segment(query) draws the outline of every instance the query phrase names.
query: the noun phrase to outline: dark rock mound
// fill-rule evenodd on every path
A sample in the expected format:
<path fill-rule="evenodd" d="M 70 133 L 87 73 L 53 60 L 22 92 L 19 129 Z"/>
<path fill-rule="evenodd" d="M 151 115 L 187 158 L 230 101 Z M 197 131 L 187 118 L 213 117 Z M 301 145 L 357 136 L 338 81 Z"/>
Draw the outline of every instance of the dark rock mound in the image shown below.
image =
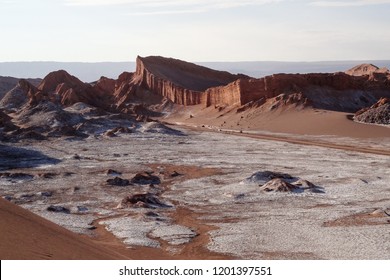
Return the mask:
<path fill-rule="evenodd" d="M 277 172 L 269 171 L 260 171 L 255 173 L 242 182 L 244 183 L 257 184 L 260 186 L 260 190 L 268 192 L 280 192 L 301 193 L 307 191 L 315 193 L 324 193 L 323 188 L 316 185 L 308 181 L 298 177 L 295 177 L 289 174 Z"/>
<path fill-rule="evenodd" d="M 126 186 L 130 185 L 130 181 L 126 179 L 123 179 L 119 177 L 116 177 L 112 179 L 109 179 L 106 181 L 108 185 L 117 186 Z"/>
<path fill-rule="evenodd" d="M 15 173 L 3 172 L 5 173 L 0 173 L 0 178 L 12 179 L 21 180 L 30 180 L 34 178 L 34 176 L 26 173 Z"/>
<path fill-rule="evenodd" d="M 270 171 L 260 171 L 255 173 L 246 179 L 244 182 L 249 183 L 251 183 L 264 184 L 273 179 L 283 179 L 292 181 L 297 180 L 297 178 L 292 176 L 289 174 L 276 172 Z"/>
<path fill-rule="evenodd" d="M 68 112 L 62 109 L 62 107 L 49 101 L 44 101 L 39 103 L 35 106 L 25 106 L 17 117 L 18 122 L 22 124 L 27 127 L 32 127 L 36 128 L 41 131 L 49 131 L 55 128 L 62 128 L 70 126 L 78 125 L 84 121 L 84 119 L 81 115 Z"/>
<path fill-rule="evenodd" d="M 299 188 L 299 186 L 294 185 L 287 182 L 282 179 L 278 178 L 276 178 L 269 181 L 259 189 L 268 192 L 299 192 L 303 191 Z"/>
<path fill-rule="evenodd" d="M 12 118 L 10 117 L 0 109 L 0 129 L 1 129 L 5 132 L 13 131 L 14 130 L 18 129 L 18 127 L 12 123 Z"/>
<path fill-rule="evenodd" d="M 128 196 L 123 199 L 118 207 L 120 208 L 124 208 L 129 206 L 147 208 L 164 208 L 173 207 L 160 201 L 154 194 L 148 193 L 142 193 L 140 194 L 136 194 Z"/>
<path fill-rule="evenodd" d="M 67 208 L 62 206 L 58 206 L 50 205 L 51 206 L 47 207 L 47 211 L 58 213 L 70 214 L 70 209 Z"/>
<path fill-rule="evenodd" d="M 159 177 L 151 174 L 150 172 L 144 172 L 142 173 L 138 173 L 131 179 L 131 183 L 142 185 L 148 185 L 153 184 L 153 185 L 162 183 Z"/>
<path fill-rule="evenodd" d="M 119 135 L 120 134 L 126 134 L 134 132 L 129 128 L 127 127 L 115 127 L 117 128 L 110 129 L 105 132 L 104 133 L 103 135 L 107 137 L 114 137 Z"/>
<path fill-rule="evenodd" d="M 315 193 L 324 193 L 323 188 L 317 186 L 310 182 L 306 180 L 300 179 L 292 183 L 287 182 L 285 179 L 277 178 L 276 178 L 267 182 L 267 183 L 260 187 L 260 190 L 267 192 L 274 192 L 297 193 L 302 193 L 306 191 L 309 191 Z"/>
<path fill-rule="evenodd" d="M 108 169 L 106 172 L 107 175 L 116 176 L 121 175 L 122 173 L 112 169 Z"/>

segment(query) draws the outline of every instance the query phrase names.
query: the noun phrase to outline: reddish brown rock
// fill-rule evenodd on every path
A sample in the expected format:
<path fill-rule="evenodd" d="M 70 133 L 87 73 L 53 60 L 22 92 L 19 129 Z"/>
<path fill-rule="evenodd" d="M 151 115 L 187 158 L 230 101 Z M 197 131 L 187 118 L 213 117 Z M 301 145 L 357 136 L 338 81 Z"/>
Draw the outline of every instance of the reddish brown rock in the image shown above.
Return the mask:
<path fill-rule="evenodd" d="M 99 92 L 108 95 L 110 95 L 115 91 L 116 87 L 116 80 L 104 77 L 101 77 L 97 82 L 93 84 L 94 91 L 95 90 Z"/>
<path fill-rule="evenodd" d="M 222 86 L 226 85 L 240 78 L 244 77 L 248 78 L 247 76 L 239 75 L 234 75 L 227 72 L 214 70 L 176 59 L 153 56 L 144 58 L 137 56 L 137 67 L 135 80 L 143 87 L 161 96 L 166 97 L 176 104 L 187 105 L 206 104 L 206 95 L 204 91 L 211 87 Z"/>
<path fill-rule="evenodd" d="M 0 101 L 0 107 L 11 110 L 17 109 L 28 103 L 30 97 L 34 95 L 38 90 L 36 87 L 26 80 L 22 79 L 21 79 L 14 88 L 7 92 L 4 96 Z"/>
<path fill-rule="evenodd" d="M 381 98 L 379 101 L 370 107 L 362 109 L 355 113 L 354 120 L 361 122 L 370 123 L 381 124 L 386 125 L 390 125 L 390 98 Z"/>
<path fill-rule="evenodd" d="M 360 64 L 344 72 L 346 73 L 346 74 L 354 76 L 358 76 L 369 75 L 379 69 L 378 67 L 372 64 Z"/>
<path fill-rule="evenodd" d="M 30 94 L 30 105 L 36 105 L 42 101 L 48 101 L 66 106 L 69 106 L 81 102 L 103 109 L 109 109 L 113 101 L 111 89 L 113 91 L 115 86 L 113 80 L 103 78 L 93 85 L 83 82 L 63 70 L 59 70 L 48 74 L 42 81 L 38 87 L 37 92 Z"/>

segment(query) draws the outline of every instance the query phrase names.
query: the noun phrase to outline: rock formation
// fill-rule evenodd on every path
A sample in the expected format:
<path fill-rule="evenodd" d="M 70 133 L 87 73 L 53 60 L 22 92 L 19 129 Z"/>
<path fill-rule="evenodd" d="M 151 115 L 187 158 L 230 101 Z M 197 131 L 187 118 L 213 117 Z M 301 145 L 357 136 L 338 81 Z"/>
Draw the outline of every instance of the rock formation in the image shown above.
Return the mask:
<path fill-rule="evenodd" d="M 0 76 L 0 101 L 4 96 L 4 95 L 15 87 L 16 87 L 19 82 L 21 79 L 16 78 L 12 77 L 6 77 Z M 25 81 L 26 81 L 35 86 L 36 86 L 40 83 L 41 79 L 25 79 Z"/>
<path fill-rule="evenodd" d="M 165 97 L 174 103 L 181 105 L 189 105 L 206 104 L 207 96 L 205 92 L 208 88 L 226 85 L 240 78 L 250 78 L 243 75 L 234 75 L 227 72 L 213 70 L 211 69 L 175 59 L 155 56 L 145 58 L 137 57 L 136 63 L 136 73 L 126 73 L 121 74 L 116 82 L 114 96 L 115 102 L 118 108 L 122 108 L 126 107 L 126 103 L 135 102 L 141 102 L 145 104 L 156 104 L 161 103 Z"/>
<path fill-rule="evenodd" d="M 379 101 L 370 107 L 362 109 L 357 112 L 354 117 L 354 120 L 361 122 L 370 123 L 389 125 L 390 123 L 390 98 L 381 98 Z"/>
<path fill-rule="evenodd" d="M 136 73 L 123 72 L 116 80 L 103 77 L 93 83 L 85 83 L 63 70 L 51 72 L 36 86 L 28 80 L 20 80 L 14 85 L 16 79 L 0 77 L 0 86 L 9 90 L 0 94 L 2 140 L 15 135 L 40 139 L 48 137 L 66 136 L 85 137 L 105 125 L 106 136 L 115 136 L 121 133 L 129 133 L 136 122 L 145 122 L 138 128 L 140 132 L 166 133 L 179 135 L 181 134 L 151 119 L 162 116 L 161 112 L 171 110 L 175 104 L 183 106 L 199 105 L 205 107 L 213 107 L 221 111 L 225 108 L 237 106 L 236 112 L 242 112 L 249 109 L 260 107 L 261 111 L 283 110 L 287 108 L 300 109 L 310 106 L 316 108 L 354 113 L 359 110 L 354 119 L 358 121 L 388 124 L 388 103 L 371 106 L 377 102 L 380 97 L 390 98 L 390 71 L 384 68 L 380 69 L 373 65 L 361 65 L 353 68 L 344 73 L 276 74 L 257 79 L 242 75 L 234 75 L 227 72 L 214 70 L 176 59 L 153 56 L 143 58 L 137 56 Z M 12 112 L 13 122 L 7 118 Z M 106 118 L 110 113 L 113 120 Z"/>
<path fill-rule="evenodd" d="M 8 132 L 6 131 L 11 131 L 17 128 L 12 122 L 10 117 L 5 113 L 1 110 L 0 111 L 0 128 L 3 131 Z"/>
<path fill-rule="evenodd" d="M 109 108 L 112 102 L 111 98 L 112 94 L 107 92 L 112 84 L 113 83 L 106 79 L 102 79 L 95 84 L 95 86 L 83 82 L 63 70 L 52 72 L 47 75 L 38 86 L 38 91 L 30 96 L 30 104 L 35 105 L 44 100 L 63 105 L 68 106 L 81 102 L 100 108 Z"/>
<path fill-rule="evenodd" d="M 15 87 L 6 93 L 2 99 L 0 101 L 0 107 L 10 110 L 15 110 L 21 107 L 27 103 L 28 103 L 29 99 L 29 97 L 34 95 L 38 90 L 36 87 L 26 80 L 22 79 L 21 79 Z"/>
<path fill-rule="evenodd" d="M 117 207 L 118 208 L 136 207 L 139 208 L 168 208 L 173 207 L 163 202 L 155 195 L 151 193 L 137 193 L 139 194 L 135 194 L 127 196 L 121 201 Z"/>
<path fill-rule="evenodd" d="M 357 70 L 346 72 L 355 74 L 351 75 L 345 73 L 277 74 L 258 79 L 254 79 L 241 75 L 233 75 L 225 72 L 217 71 L 178 60 L 159 57 L 148 57 L 144 58 L 138 57 L 136 73 L 127 75 L 119 79 L 127 82 L 126 86 L 122 85 L 118 87 L 126 90 L 117 90 L 116 96 L 124 100 L 130 100 L 128 96 L 135 96 L 139 94 L 152 94 L 167 98 L 174 103 L 181 105 L 196 105 L 200 104 L 206 107 L 213 106 L 230 106 L 234 105 L 241 106 L 251 102 L 255 102 L 263 98 L 267 99 L 276 97 L 283 94 L 290 104 L 295 102 L 304 106 L 311 105 L 318 108 L 353 112 L 376 102 L 381 95 L 390 96 L 390 86 L 388 78 L 379 78 L 379 73 L 389 73 L 382 69 L 371 67 L 377 76 L 355 75 Z"/>

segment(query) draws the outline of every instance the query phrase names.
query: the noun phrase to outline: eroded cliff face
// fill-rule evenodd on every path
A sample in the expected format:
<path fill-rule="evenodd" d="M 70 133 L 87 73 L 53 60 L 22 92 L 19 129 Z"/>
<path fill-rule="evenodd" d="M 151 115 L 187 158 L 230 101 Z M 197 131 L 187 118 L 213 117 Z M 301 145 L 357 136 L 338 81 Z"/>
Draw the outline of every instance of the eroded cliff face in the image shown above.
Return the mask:
<path fill-rule="evenodd" d="M 55 104 L 59 104 L 65 106 L 70 106 L 79 102 L 85 103 L 99 108 L 106 109 L 110 108 L 113 101 L 112 93 L 114 90 L 115 84 L 115 80 L 109 79 L 103 77 L 93 85 L 88 83 L 85 83 L 63 70 L 60 70 L 49 73 L 38 86 L 36 90 L 28 90 L 29 104 L 33 106 L 36 105 L 42 101 L 49 101 Z"/>
<path fill-rule="evenodd" d="M 375 73 L 371 71 L 374 67 L 369 67 L 371 75 L 350 75 L 342 72 L 325 74 L 321 73 L 305 74 L 276 74 L 257 79 L 250 78 L 245 76 L 233 75 L 225 72 L 217 71 L 178 60 L 159 57 L 149 57 L 145 58 L 137 57 L 137 69 L 133 79 L 133 83 L 144 89 L 166 98 L 179 105 L 196 105 L 201 104 L 206 107 L 213 106 L 230 106 L 235 105 L 239 106 L 262 99 L 274 98 L 282 94 L 299 94 L 311 101 L 306 103 L 319 108 L 352 111 L 371 105 L 380 97 L 390 95 L 389 80 L 383 78 L 384 73 L 376 68 Z M 363 71 L 365 67 L 358 67 L 356 71 L 350 72 Z"/>
<path fill-rule="evenodd" d="M 257 79 L 240 79 L 223 87 L 210 88 L 206 90 L 207 98 L 205 106 L 220 105 L 237 105 L 241 106 L 250 102 L 254 102 L 263 98 L 267 99 L 276 97 L 282 94 L 287 95 L 299 94 L 311 101 L 305 103 L 318 108 L 353 112 L 374 103 L 382 96 L 390 97 L 390 86 L 388 78 L 384 80 L 372 79 L 368 76 L 352 76 L 341 72 L 339 73 L 288 74 L 277 74 Z"/>
<path fill-rule="evenodd" d="M 48 101 L 65 106 L 70 106 L 79 102 L 85 103 L 105 110 L 119 112 L 134 112 L 134 105 L 141 104 L 145 106 L 162 104 L 167 101 L 180 105 L 188 106 L 195 105 L 222 107 L 231 106 L 240 106 L 252 103 L 258 106 L 266 100 L 275 98 L 282 95 L 286 104 L 294 103 L 323 109 L 353 112 L 372 105 L 381 97 L 390 97 L 390 75 L 388 69 L 380 69 L 372 65 L 362 65 L 354 68 L 344 73 L 276 74 L 257 79 L 252 78 L 242 75 L 234 75 L 227 72 L 214 70 L 176 59 L 153 56 L 145 58 L 137 57 L 136 73 L 123 72 L 116 80 L 103 77 L 97 81 L 91 84 L 83 82 L 63 70 L 52 72 L 45 77 L 37 88 L 22 80 L 14 91 L 9 93 L 0 105 L 5 108 L 14 108 L 26 103 L 26 95 L 30 105 L 36 105 L 42 101 Z M 18 96 L 20 100 L 15 104 L 10 102 Z"/>
<path fill-rule="evenodd" d="M 250 78 L 243 75 L 235 75 L 222 71 L 218 71 L 175 59 L 159 57 L 149 57 L 145 58 L 137 57 L 137 68 L 135 81 L 139 83 L 139 86 L 143 87 L 155 93 L 167 98 L 173 102 L 180 105 L 193 105 L 204 104 L 205 106 L 210 103 L 208 89 L 216 87 L 215 92 L 222 92 L 227 93 L 229 89 L 221 90 L 220 88 L 243 77 Z M 212 96 L 212 104 L 223 98 L 226 98 L 226 102 L 231 103 L 237 99 L 229 93 L 224 97 L 224 94 Z M 234 86 L 229 87 L 234 89 Z"/>

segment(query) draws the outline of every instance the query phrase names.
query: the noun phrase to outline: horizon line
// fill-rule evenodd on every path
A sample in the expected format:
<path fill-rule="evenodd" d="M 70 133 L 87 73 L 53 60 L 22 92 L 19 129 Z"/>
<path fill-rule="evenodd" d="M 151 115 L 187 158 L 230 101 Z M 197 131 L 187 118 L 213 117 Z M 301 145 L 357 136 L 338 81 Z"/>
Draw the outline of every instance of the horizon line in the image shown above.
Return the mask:
<path fill-rule="evenodd" d="M 230 61 L 226 60 L 194 61 L 186 61 L 193 63 L 247 63 L 262 62 L 285 63 L 314 63 L 337 62 L 351 62 L 374 61 L 390 61 L 390 58 L 386 59 L 363 59 L 329 60 L 295 60 L 297 61 L 291 60 L 242 60 Z M 63 61 L 47 60 L 49 61 L 41 60 L 33 60 L 29 61 L 0 61 L 1 64 L 10 63 L 62 63 L 66 64 L 67 63 L 72 64 L 70 63 L 90 64 L 113 63 L 136 63 L 136 61 L 78 61 Z M 179 60 L 185 61 L 187 60 L 180 59 Z M 168 58 L 173 58 L 172 56 Z M 179 58 L 174 58 L 177 59 Z"/>

